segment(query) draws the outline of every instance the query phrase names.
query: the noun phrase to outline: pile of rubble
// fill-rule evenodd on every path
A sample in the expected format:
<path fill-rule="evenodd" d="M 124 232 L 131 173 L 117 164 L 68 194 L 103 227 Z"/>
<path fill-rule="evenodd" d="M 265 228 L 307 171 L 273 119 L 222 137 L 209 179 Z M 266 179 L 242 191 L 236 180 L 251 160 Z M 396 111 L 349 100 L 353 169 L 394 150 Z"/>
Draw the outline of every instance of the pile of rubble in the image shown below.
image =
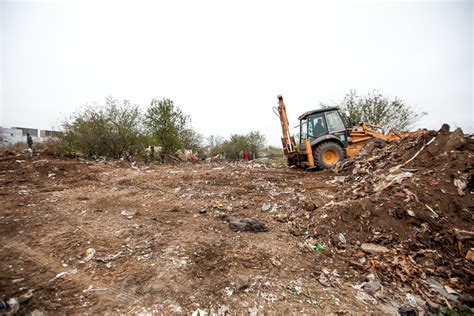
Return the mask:
<path fill-rule="evenodd" d="M 336 175 L 330 183 L 335 187 L 336 193 L 334 199 L 291 222 L 292 229 L 334 249 L 333 253 L 344 256 L 349 263 L 376 274 L 380 285 L 404 291 L 408 294 L 412 292 L 429 304 L 440 304 L 444 306 L 456 306 L 465 303 L 472 307 L 474 284 L 474 175 L 474 138 L 464 135 L 460 128 L 450 133 L 448 125 L 444 125 L 439 132 L 433 132 L 407 138 L 382 146 L 376 143 L 367 144 L 360 156 L 345 161 L 336 168 Z"/>

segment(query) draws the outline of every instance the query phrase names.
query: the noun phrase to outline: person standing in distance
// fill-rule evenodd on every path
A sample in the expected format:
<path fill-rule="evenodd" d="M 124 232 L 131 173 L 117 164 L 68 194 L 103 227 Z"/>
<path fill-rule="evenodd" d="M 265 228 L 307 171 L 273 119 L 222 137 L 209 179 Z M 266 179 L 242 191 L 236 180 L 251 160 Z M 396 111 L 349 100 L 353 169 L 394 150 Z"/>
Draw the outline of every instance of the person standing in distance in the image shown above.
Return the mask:
<path fill-rule="evenodd" d="M 27 134 L 27 142 L 28 148 L 32 149 L 33 141 L 33 140 L 30 134 L 28 132 Z"/>

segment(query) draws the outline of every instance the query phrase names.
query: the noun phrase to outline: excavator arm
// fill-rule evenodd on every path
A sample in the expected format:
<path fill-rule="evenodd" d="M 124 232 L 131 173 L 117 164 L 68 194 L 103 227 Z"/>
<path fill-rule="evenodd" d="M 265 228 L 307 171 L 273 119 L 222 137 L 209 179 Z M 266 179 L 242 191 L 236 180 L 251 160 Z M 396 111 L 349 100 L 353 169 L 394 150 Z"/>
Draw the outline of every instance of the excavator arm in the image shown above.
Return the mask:
<path fill-rule="evenodd" d="M 290 135 L 288 118 L 287 116 L 285 104 L 284 104 L 282 95 L 278 95 L 278 99 L 279 103 L 278 108 L 278 115 L 280 119 L 282 131 L 282 143 L 284 152 L 286 156 L 293 154 L 296 152 L 296 146 L 294 138 Z"/>
<path fill-rule="evenodd" d="M 282 138 L 283 151 L 288 161 L 288 166 L 295 165 L 300 165 L 299 156 L 300 152 L 299 148 L 296 144 L 294 137 L 290 135 L 288 118 L 287 116 L 285 104 L 284 104 L 282 95 L 278 95 L 278 113 L 275 112 L 280 119 L 281 126 L 282 130 Z M 305 142 L 306 150 L 307 162 L 305 163 L 306 167 L 314 167 L 313 155 L 310 140 L 306 138 Z"/>

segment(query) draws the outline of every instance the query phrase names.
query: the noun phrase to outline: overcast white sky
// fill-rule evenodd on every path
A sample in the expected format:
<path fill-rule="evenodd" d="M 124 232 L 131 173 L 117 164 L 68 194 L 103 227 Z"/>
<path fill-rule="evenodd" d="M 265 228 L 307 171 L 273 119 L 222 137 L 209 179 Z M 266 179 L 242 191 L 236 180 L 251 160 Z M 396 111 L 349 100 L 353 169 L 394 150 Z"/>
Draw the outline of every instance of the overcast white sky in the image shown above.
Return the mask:
<path fill-rule="evenodd" d="M 170 98 L 192 117 L 192 125 L 202 134 L 227 136 L 231 133 L 245 133 L 253 129 L 264 132 L 270 144 L 280 145 L 280 124 L 271 109 L 277 102 L 276 94 L 283 93 L 292 127 L 297 124 L 297 115 L 317 107 L 319 102 L 339 101 L 350 88 L 363 94 L 376 89 L 388 96 L 396 96 L 430 114 L 419 123 L 419 127 L 438 129 L 444 121 L 474 133 L 473 74 L 474 1 L 424 2 L 341 2 L 334 4 L 311 1 L 130 1 L 126 2 L 112 1 L 9 1 L 1 0 L 1 82 L 0 127 L 21 126 L 47 129 L 57 124 L 57 119 L 76 110 L 82 105 L 95 101 L 101 103 L 109 93 L 119 99 L 127 99 L 146 107 L 152 98 Z"/>

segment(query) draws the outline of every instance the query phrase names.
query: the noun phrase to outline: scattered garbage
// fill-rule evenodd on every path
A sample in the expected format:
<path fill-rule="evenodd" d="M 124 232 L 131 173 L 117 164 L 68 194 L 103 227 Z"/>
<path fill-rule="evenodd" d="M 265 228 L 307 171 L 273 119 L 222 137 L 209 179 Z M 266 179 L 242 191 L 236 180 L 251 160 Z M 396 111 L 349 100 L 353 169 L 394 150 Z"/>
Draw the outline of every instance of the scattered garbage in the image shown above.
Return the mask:
<path fill-rule="evenodd" d="M 339 242 L 340 241 L 344 248 L 345 246 L 346 248 L 346 244 L 347 242 L 345 237 L 344 234 L 340 233 L 338 235 Z"/>
<path fill-rule="evenodd" d="M 271 264 L 276 267 L 278 267 L 282 265 L 281 261 L 278 260 L 274 258 L 270 258 Z"/>
<path fill-rule="evenodd" d="M 237 219 L 236 217 L 229 215 L 225 213 L 220 213 L 219 216 L 223 221 L 227 222 L 231 230 L 235 232 L 237 231 L 246 232 L 266 232 L 269 230 L 265 223 L 258 219 L 254 218 L 247 218 Z"/>
<path fill-rule="evenodd" d="M 413 294 L 410 293 L 406 293 L 406 298 L 408 301 L 412 306 L 416 306 L 417 305 L 415 297 L 414 298 Z"/>
<path fill-rule="evenodd" d="M 139 261 L 144 260 L 153 260 L 155 258 L 155 254 L 152 252 L 144 254 L 143 255 L 137 256 L 137 260 Z"/>
<path fill-rule="evenodd" d="M 79 271 L 76 268 L 66 271 L 58 273 L 51 281 L 55 280 L 56 279 L 64 277 L 70 275 L 76 274 Z"/>
<path fill-rule="evenodd" d="M 274 293 L 260 292 L 260 297 L 266 301 L 270 303 L 274 303 L 274 302 L 278 301 L 278 298 Z"/>
<path fill-rule="evenodd" d="M 463 196 L 465 195 L 464 190 L 466 189 L 467 185 L 467 181 L 468 174 L 464 174 L 463 177 L 464 178 L 455 178 L 453 181 L 454 185 L 457 189 L 457 191 L 459 196 Z"/>
<path fill-rule="evenodd" d="M 474 248 L 472 248 L 468 250 L 465 257 L 466 259 L 472 262 L 474 262 Z"/>
<path fill-rule="evenodd" d="M 86 263 L 93 259 L 96 254 L 96 250 L 93 248 L 88 248 L 86 251 L 86 257 L 81 261 L 79 262 L 83 263 Z"/>
<path fill-rule="evenodd" d="M 220 316 L 224 316 L 228 314 L 229 312 L 229 307 L 226 305 L 222 305 L 218 308 L 217 313 L 217 315 Z"/>
<path fill-rule="evenodd" d="M 379 192 L 386 189 L 395 184 L 401 184 L 403 180 L 409 178 L 413 176 L 413 173 L 409 172 L 399 172 L 401 173 L 393 174 L 389 174 L 383 177 L 382 178 L 378 183 L 374 185 L 374 190 L 375 192 Z"/>
<path fill-rule="evenodd" d="M 194 311 L 193 311 L 191 315 L 194 316 L 208 316 L 208 314 L 206 310 L 202 309 L 198 309 Z"/>
<path fill-rule="evenodd" d="M 364 243 L 361 245 L 361 249 L 365 252 L 373 254 L 376 254 L 385 253 L 389 251 L 386 247 L 370 243 Z"/>
<path fill-rule="evenodd" d="M 327 287 L 328 287 L 332 285 L 330 284 L 328 279 L 323 272 L 321 273 L 320 274 L 318 280 L 321 284 Z"/>
<path fill-rule="evenodd" d="M 315 250 L 317 251 L 321 251 L 325 250 L 325 247 L 324 246 L 320 244 L 316 244 L 314 247 Z"/>
<path fill-rule="evenodd" d="M 454 294 L 458 295 L 457 291 L 456 291 L 449 286 L 448 285 L 444 285 L 444 287 L 447 293 L 450 294 Z"/>
<path fill-rule="evenodd" d="M 292 288 L 291 291 L 297 295 L 301 294 L 302 292 L 302 288 L 298 286 L 296 286 Z"/>
<path fill-rule="evenodd" d="M 458 300 L 457 292 L 451 293 L 447 291 L 446 286 L 444 286 L 434 277 L 429 276 L 426 280 L 426 281 L 432 289 L 438 293 L 443 297 L 451 301 L 457 302 Z M 453 290 L 448 286 L 447 286 L 450 291 Z"/>
<path fill-rule="evenodd" d="M 33 297 L 33 291 L 32 289 L 28 289 L 25 293 L 22 294 L 18 297 L 14 297 L 9 299 L 5 302 L 4 300 L 0 299 L 0 315 L 12 315 L 16 313 L 20 310 L 21 305 L 29 300 Z"/>
<path fill-rule="evenodd" d="M 114 254 L 104 257 L 99 257 L 95 258 L 95 260 L 100 262 L 107 263 L 111 261 L 113 261 L 120 257 L 124 256 L 124 252 L 123 251 L 119 251 Z"/>
<path fill-rule="evenodd" d="M 372 272 L 370 273 L 369 273 L 365 276 L 365 280 L 368 282 L 373 282 L 378 281 L 378 278 L 376 274 Z"/>
<path fill-rule="evenodd" d="M 374 281 L 370 281 L 372 282 L 367 282 L 363 285 L 363 289 L 369 294 L 373 295 L 382 288 L 382 286 L 380 282 Z"/>
<path fill-rule="evenodd" d="M 430 214 L 430 215 L 433 219 L 437 219 L 439 216 L 429 205 L 425 204 L 426 208 L 429 210 Z"/>
<path fill-rule="evenodd" d="M 26 279 L 22 278 L 20 278 L 12 280 L 12 282 L 13 284 L 22 282 Z"/>
<path fill-rule="evenodd" d="M 249 308 L 248 311 L 249 316 L 257 316 L 258 312 L 258 309 L 255 307 L 251 307 L 253 308 Z"/>
<path fill-rule="evenodd" d="M 355 297 L 360 300 L 366 304 L 377 304 L 377 300 L 372 296 L 362 291 L 357 291 Z"/>
<path fill-rule="evenodd" d="M 18 312 L 20 308 L 20 304 L 17 298 L 11 298 L 7 301 L 7 305 L 9 309 L 8 314 L 12 315 Z"/>
<path fill-rule="evenodd" d="M 121 213 L 121 215 L 127 218 L 127 219 L 131 219 L 135 216 L 137 212 L 136 211 L 132 211 L 122 210 Z"/>
<path fill-rule="evenodd" d="M 272 204 L 268 203 L 263 203 L 262 208 L 261 207 L 262 212 L 267 212 L 272 208 Z"/>
<path fill-rule="evenodd" d="M 86 289 L 82 291 L 85 293 L 92 292 L 96 292 L 107 291 L 107 289 L 105 288 L 93 288 L 93 286 L 91 285 Z"/>
<path fill-rule="evenodd" d="M 334 180 L 331 181 L 332 183 L 337 184 L 343 184 L 345 181 L 346 177 L 344 176 L 336 176 L 335 175 Z"/>

